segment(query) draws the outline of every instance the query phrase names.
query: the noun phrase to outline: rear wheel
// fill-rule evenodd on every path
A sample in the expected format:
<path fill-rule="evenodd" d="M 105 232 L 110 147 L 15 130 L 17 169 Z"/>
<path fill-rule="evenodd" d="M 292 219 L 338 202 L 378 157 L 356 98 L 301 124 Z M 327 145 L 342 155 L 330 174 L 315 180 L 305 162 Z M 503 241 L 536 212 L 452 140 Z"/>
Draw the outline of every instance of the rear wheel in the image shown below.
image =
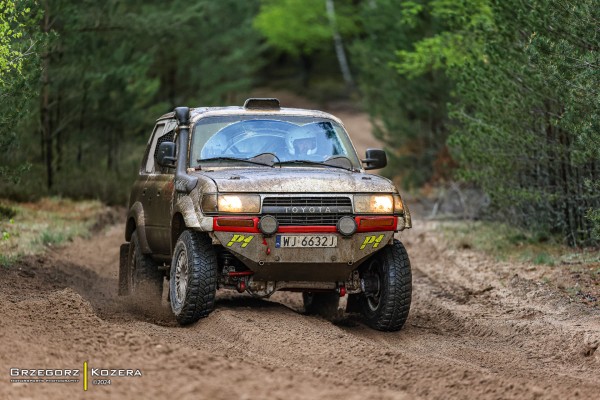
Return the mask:
<path fill-rule="evenodd" d="M 180 236 L 176 243 L 173 255 L 170 273 L 170 285 L 169 283 L 171 308 L 179 324 L 189 324 L 209 315 L 213 311 L 215 302 L 217 275 L 217 257 L 209 237 L 204 234 L 186 230 Z"/>
<path fill-rule="evenodd" d="M 339 294 L 334 292 L 303 292 L 303 299 L 305 311 L 307 314 L 316 315 L 320 315 L 326 317 L 332 317 L 337 315 L 339 304 Z"/>
<path fill-rule="evenodd" d="M 137 231 L 134 231 L 131 237 L 128 256 L 128 270 L 130 282 L 129 283 L 133 297 L 138 303 L 146 305 L 157 306 L 161 305 L 164 275 L 158 268 L 158 264 L 148 255 L 142 253 L 138 238 Z"/>
<path fill-rule="evenodd" d="M 407 319 L 410 309 L 412 289 L 412 279 L 410 262 L 406 250 L 400 241 L 394 240 L 393 244 L 385 248 L 368 260 L 362 272 L 362 277 L 366 291 L 357 298 L 366 323 L 372 328 L 383 331 L 396 331 L 401 329 Z"/>

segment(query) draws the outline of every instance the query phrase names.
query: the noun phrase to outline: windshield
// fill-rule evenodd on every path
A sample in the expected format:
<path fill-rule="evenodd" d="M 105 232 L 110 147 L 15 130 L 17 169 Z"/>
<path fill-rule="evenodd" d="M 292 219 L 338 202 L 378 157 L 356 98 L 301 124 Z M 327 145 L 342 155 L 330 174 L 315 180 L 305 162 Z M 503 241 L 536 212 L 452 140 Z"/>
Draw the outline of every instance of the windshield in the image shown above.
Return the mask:
<path fill-rule="evenodd" d="M 334 159 L 347 158 L 354 168 L 360 168 L 360 164 L 346 132 L 337 122 L 328 119 L 297 116 L 277 116 L 275 120 L 273 116 L 250 115 L 252 116 L 227 116 L 202 118 L 194 125 L 191 147 L 190 167 L 196 167 L 201 164 L 220 163 L 237 163 L 236 159 L 248 159 L 268 153 L 274 154 L 278 162 L 293 166 L 303 163 L 285 163 L 289 161 L 310 161 L 311 166 Z"/>

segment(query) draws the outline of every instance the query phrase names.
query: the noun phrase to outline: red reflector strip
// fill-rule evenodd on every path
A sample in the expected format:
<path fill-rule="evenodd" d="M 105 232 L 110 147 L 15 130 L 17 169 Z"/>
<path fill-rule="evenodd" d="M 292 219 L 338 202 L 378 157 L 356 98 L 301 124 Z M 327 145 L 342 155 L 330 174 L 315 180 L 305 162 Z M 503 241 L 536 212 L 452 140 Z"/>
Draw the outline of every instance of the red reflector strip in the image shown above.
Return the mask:
<path fill-rule="evenodd" d="M 213 220 L 213 230 L 216 231 L 241 232 L 247 232 L 258 233 L 259 231 L 257 226 L 258 222 L 258 217 L 215 217 Z"/>
<path fill-rule="evenodd" d="M 255 222 L 251 219 L 243 219 L 225 218 L 221 218 L 217 220 L 217 225 L 220 226 L 226 226 L 247 227 L 253 227 Z"/>
<path fill-rule="evenodd" d="M 334 226 L 279 226 L 278 233 L 333 233 L 337 232 L 337 228 Z"/>
<path fill-rule="evenodd" d="M 358 226 L 357 231 L 358 232 L 389 231 L 395 231 L 397 224 L 397 216 L 387 216 L 385 217 L 356 217 L 355 220 Z"/>
<path fill-rule="evenodd" d="M 394 226 L 394 218 L 392 217 L 387 217 L 385 218 L 362 218 L 361 217 L 359 226 L 364 227 L 382 226 L 383 227 Z"/>

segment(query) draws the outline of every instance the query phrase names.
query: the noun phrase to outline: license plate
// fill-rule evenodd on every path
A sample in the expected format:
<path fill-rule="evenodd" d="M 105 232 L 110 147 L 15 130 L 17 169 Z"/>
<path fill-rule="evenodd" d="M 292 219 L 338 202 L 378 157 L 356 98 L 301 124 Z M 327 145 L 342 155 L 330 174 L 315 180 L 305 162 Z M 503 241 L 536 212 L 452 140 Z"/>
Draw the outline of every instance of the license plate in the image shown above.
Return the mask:
<path fill-rule="evenodd" d="M 337 247 L 337 236 L 333 235 L 276 235 L 276 248 L 287 248 L 291 247 L 295 248 L 318 247 Z"/>

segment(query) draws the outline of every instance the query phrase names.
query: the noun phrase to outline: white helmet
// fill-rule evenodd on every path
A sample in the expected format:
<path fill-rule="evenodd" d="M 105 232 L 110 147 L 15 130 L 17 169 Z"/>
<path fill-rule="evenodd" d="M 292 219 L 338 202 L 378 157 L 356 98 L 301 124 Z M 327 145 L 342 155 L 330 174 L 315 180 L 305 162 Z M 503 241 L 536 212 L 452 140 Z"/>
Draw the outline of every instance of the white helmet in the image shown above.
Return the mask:
<path fill-rule="evenodd" d="M 227 147 L 227 139 L 225 135 L 219 134 L 215 134 L 207 141 L 203 147 L 200 155 L 202 159 L 223 156 L 225 151 Z"/>
<path fill-rule="evenodd" d="M 316 134 L 310 128 L 300 127 L 288 133 L 286 142 L 289 153 L 296 156 L 297 148 L 300 142 L 306 141 L 310 146 L 307 152 L 308 156 L 309 155 L 315 154 L 317 150 L 317 145 Z"/>

